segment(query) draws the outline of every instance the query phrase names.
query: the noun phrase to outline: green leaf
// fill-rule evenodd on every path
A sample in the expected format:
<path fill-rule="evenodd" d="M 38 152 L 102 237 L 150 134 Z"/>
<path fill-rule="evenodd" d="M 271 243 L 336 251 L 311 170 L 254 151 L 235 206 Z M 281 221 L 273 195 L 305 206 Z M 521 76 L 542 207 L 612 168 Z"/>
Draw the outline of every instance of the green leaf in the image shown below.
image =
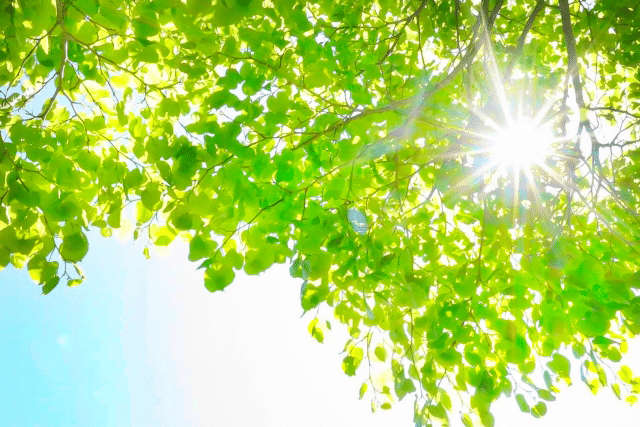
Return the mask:
<path fill-rule="evenodd" d="M 54 68 L 55 64 L 53 60 L 48 56 L 42 47 L 43 46 L 38 46 L 36 50 L 36 58 L 40 64 L 48 68 Z"/>
<path fill-rule="evenodd" d="M 361 400 L 366 392 L 368 388 L 368 386 L 367 382 L 363 382 L 363 383 L 360 388 L 359 393 L 359 399 Z"/>
<path fill-rule="evenodd" d="M 192 229 L 193 225 L 193 217 L 190 213 L 186 212 L 172 218 L 172 221 L 175 228 L 179 230 L 188 230 Z"/>
<path fill-rule="evenodd" d="M 344 357 L 342 366 L 344 371 L 346 375 L 350 376 L 354 376 L 362 360 L 363 354 L 363 350 L 357 347 L 353 347 L 350 351 L 348 356 Z"/>
<path fill-rule="evenodd" d="M 483 411 L 479 413 L 481 420 L 481 421 L 484 427 L 494 427 L 495 423 L 495 418 L 491 412 L 487 411 Z"/>
<path fill-rule="evenodd" d="M 85 44 L 93 44 L 97 39 L 97 31 L 95 26 L 89 22 L 84 21 L 79 27 L 75 33 L 75 37 Z"/>
<path fill-rule="evenodd" d="M 447 417 L 446 412 L 442 404 L 440 403 L 437 405 L 431 405 L 427 406 L 427 407 L 429 414 L 441 419 L 446 419 Z"/>
<path fill-rule="evenodd" d="M 439 364 L 448 369 L 451 368 L 457 364 L 461 363 L 461 354 L 453 349 L 445 349 L 444 351 L 436 353 L 435 359 Z"/>
<path fill-rule="evenodd" d="M 294 177 L 294 170 L 291 168 L 286 168 L 284 169 L 279 169 L 276 173 L 276 180 L 278 183 L 283 182 L 287 182 L 291 181 Z"/>
<path fill-rule="evenodd" d="M 374 351 L 375 356 L 382 362 L 383 362 L 387 359 L 386 358 L 387 353 L 385 348 L 381 346 L 377 346 Z"/>
<path fill-rule="evenodd" d="M 10 260 L 10 252 L 4 247 L 0 245 L 0 268 L 4 268 L 5 267 L 9 264 Z"/>
<path fill-rule="evenodd" d="M 325 252 L 320 252 L 320 253 L 312 255 L 308 258 L 309 264 L 310 264 L 309 279 L 313 280 L 320 279 L 325 276 L 328 272 L 332 264 L 332 254 Z"/>
<path fill-rule="evenodd" d="M 553 383 L 550 374 L 548 373 L 550 372 L 545 370 L 543 376 L 543 378 L 548 389 L 550 389 L 553 387 Z"/>
<path fill-rule="evenodd" d="M 70 287 L 75 287 L 81 284 L 82 284 L 83 280 L 81 279 L 68 279 L 67 284 Z"/>
<path fill-rule="evenodd" d="M 209 239 L 204 237 L 200 235 L 195 235 L 191 240 L 189 246 L 189 253 L 188 257 L 189 261 L 196 261 L 200 259 L 210 257 L 217 244 Z"/>
<path fill-rule="evenodd" d="M 547 411 L 546 404 L 543 402 L 539 402 L 531 408 L 531 413 L 536 419 L 545 415 Z"/>
<path fill-rule="evenodd" d="M 619 351 L 615 348 L 613 348 L 613 347 L 609 349 L 607 353 L 607 357 L 610 358 L 608 359 L 614 362 L 618 362 L 621 360 L 622 356 Z"/>
<path fill-rule="evenodd" d="M 585 353 L 585 348 L 583 344 L 579 343 L 575 343 L 572 347 L 572 351 L 576 359 L 580 359 Z"/>
<path fill-rule="evenodd" d="M 607 384 L 607 378 L 606 373 L 601 366 L 598 365 L 597 368 L 598 377 L 599 381 L 602 386 L 606 386 Z"/>
<path fill-rule="evenodd" d="M 45 283 L 55 276 L 57 275 L 58 268 L 59 266 L 57 262 L 51 262 L 47 261 L 45 256 L 34 256 L 27 264 L 29 274 L 34 281 L 35 282 L 40 284 Z"/>
<path fill-rule="evenodd" d="M 618 372 L 620 379 L 624 382 L 630 385 L 633 379 L 633 374 L 631 370 L 628 366 L 624 365 L 625 366 L 622 366 Z"/>
<path fill-rule="evenodd" d="M 307 285 L 304 290 L 302 294 L 302 308 L 306 311 L 310 310 L 314 308 L 324 301 L 329 293 L 329 289 L 328 285 L 323 285 L 317 286 L 311 285 Z"/>
<path fill-rule="evenodd" d="M 152 233 L 154 240 L 154 244 L 158 246 L 167 246 L 172 243 L 176 235 L 174 231 L 168 227 L 160 227 L 158 228 L 154 228 Z"/>
<path fill-rule="evenodd" d="M 272 249 L 268 246 L 264 246 L 257 249 L 253 249 L 247 252 L 244 270 L 247 275 L 256 275 L 264 271 L 272 265 L 275 261 L 275 255 Z"/>
<path fill-rule="evenodd" d="M 314 318 L 309 324 L 308 329 L 309 333 L 319 342 L 322 343 L 324 339 L 323 331 L 322 331 L 318 325 L 318 318 Z"/>
<path fill-rule="evenodd" d="M 539 397 L 542 399 L 549 401 L 555 401 L 556 399 L 556 397 L 547 390 L 542 389 L 538 389 L 537 392 Z"/>
<path fill-rule="evenodd" d="M 224 290 L 229 285 L 230 285 L 235 277 L 235 273 L 231 267 L 223 264 L 216 264 L 205 271 L 205 288 L 211 292 L 214 292 Z"/>
<path fill-rule="evenodd" d="M 99 2 L 96 0 L 75 0 L 73 4 L 89 16 L 92 16 L 98 13 L 100 6 Z"/>
<path fill-rule="evenodd" d="M 52 291 L 58 284 L 60 279 L 58 276 L 55 276 L 51 278 L 45 283 L 44 284 L 42 288 L 42 292 L 45 296 L 46 295 Z"/>
<path fill-rule="evenodd" d="M 587 337 L 595 337 L 606 334 L 610 327 L 610 319 L 602 312 L 592 312 L 590 316 L 580 319 L 576 324 L 576 328 Z"/>
<path fill-rule="evenodd" d="M 397 396 L 400 401 L 408 394 L 416 391 L 415 384 L 411 379 L 405 378 L 396 378 L 394 385 L 394 389 Z M 439 416 L 435 414 L 444 414 L 444 408 L 439 404 L 437 409 L 429 408 L 435 411 L 434 415 Z"/>
<path fill-rule="evenodd" d="M 551 370 L 559 375 L 563 378 L 570 378 L 570 363 L 568 359 L 564 356 L 556 352 L 553 356 L 552 361 L 547 363 L 547 365 Z"/>
<path fill-rule="evenodd" d="M 525 398 L 522 394 L 516 394 L 515 398 L 519 407 L 522 412 L 530 412 L 531 409 Z"/>
<path fill-rule="evenodd" d="M 619 385 L 615 383 L 611 385 L 611 387 L 614 393 L 619 400 L 621 400 L 620 389 Z"/>
<path fill-rule="evenodd" d="M 85 234 L 81 231 L 76 231 L 64 237 L 59 249 L 61 255 L 66 262 L 78 262 L 82 260 L 88 252 L 89 246 L 88 240 Z"/>
<path fill-rule="evenodd" d="M 149 183 L 146 188 L 142 191 L 141 196 L 141 200 L 144 207 L 150 211 L 154 211 L 160 207 L 161 203 L 161 191 L 159 185 L 155 183 Z"/>

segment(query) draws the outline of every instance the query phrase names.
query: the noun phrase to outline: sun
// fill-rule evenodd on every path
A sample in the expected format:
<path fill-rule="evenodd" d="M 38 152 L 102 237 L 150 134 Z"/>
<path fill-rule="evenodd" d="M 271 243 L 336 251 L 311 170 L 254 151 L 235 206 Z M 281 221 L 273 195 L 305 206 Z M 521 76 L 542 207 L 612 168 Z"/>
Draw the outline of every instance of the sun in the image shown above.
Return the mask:
<path fill-rule="evenodd" d="M 554 140 L 553 134 L 550 127 L 538 125 L 533 121 L 521 120 L 513 123 L 506 127 L 497 129 L 496 133 L 489 141 L 489 151 L 493 162 L 498 168 L 509 169 L 514 169 L 514 172 L 525 170 L 529 170 L 534 166 L 541 166 L 552 153 L 552 144 Z"/>

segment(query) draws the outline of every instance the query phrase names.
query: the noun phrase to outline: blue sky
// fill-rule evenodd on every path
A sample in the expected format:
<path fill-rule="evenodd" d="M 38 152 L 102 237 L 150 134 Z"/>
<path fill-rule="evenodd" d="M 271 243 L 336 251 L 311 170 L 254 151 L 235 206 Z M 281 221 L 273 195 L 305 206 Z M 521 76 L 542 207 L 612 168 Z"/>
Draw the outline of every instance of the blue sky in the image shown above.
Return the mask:
<path fill-rule="evenodd" d="M 110 268 L 109 264 L 101 261 L 100 248 L 90 256 L 85 267 L 91 271 L 92 280 L 85 286 L 73 289 L 61 287 L 47 296 L 40 295 L 40 289 L 30 279 L 26 270 L 18 271 L 9 267 L 0 273 L 2 288 L 0 299 L 0 334 L 3 350 L 0 354 L 0 418 L 4 426 L 38 426 L 127 425 L 129 421 L 129 402 L 131 397 L 126 384 L 125 360 L 122 356 L 122 341 L 120 333 L 123 329 L 122 283 L 126 270 L 116 267 L 124 262 L 111 243 L 109 250 L 109 260 L 115 268 Z M 101 424 L 103 419 L 113 419 L 111 424 Z"/>
<path fill-rule="evenodd" d="M 24 272 L 8 268 L 0 273 L 3 291 L 0 295 L 0 385 L 0 426 L 210 426 L 231 427 L 253 425 L 264 427 L 312 426 L 387 427 L 411 427 L 413 398 L 406 398 L 390 411 L 371 413 L 369 395 L 359 402 L 357 394 L 366 370 L 362 368 L 355 380 L 341 373 L 341 351 L 347 337 L 337 320 L 321 345 L 306 332 L 310 315 L 300 318 L 299 283 L 288 276 L 287 268 L 281 265 L 255 278 L 238 274 L 237 279 L 224 293 L 211 294 L 202 286 L 202 270 L 194 271 L 198 264 L 187 262 L 187 248 L 181 241 L 173 244 L 168 254 L 152 253 L 151 261 L 144 258 L 141 244 L 102 238 L 93 232 L 90 251 L 82 265 L 88 280 L 77 289 L 61 285 L 46 297 Z M 615 398 L 610 390 L 603 390 L 595 398 L 580 381 L 574 365 L 574 386 L 564 388 L 557 401 L 549 404 L 547 415 L 539 421 L 519 411 L 514 399 L 502 399 L 494 405 L 497 427 L 603 426 L 637 427 L 640 405 L 631 407 Z M 640 374 L 640 344 L 631 343 L 627 362 Z M 452 427 L 462 426 L 459 417 L 453 414 Z"/>

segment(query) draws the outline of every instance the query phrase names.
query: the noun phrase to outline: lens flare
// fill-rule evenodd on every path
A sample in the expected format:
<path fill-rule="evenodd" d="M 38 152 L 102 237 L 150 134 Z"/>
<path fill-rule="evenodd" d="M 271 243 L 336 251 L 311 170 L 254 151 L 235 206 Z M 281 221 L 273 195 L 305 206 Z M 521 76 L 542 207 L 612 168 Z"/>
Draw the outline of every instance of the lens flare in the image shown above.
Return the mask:
<path fill-rule="evenodd" d="M 495 138 L 492 138 L 492 144 L 489 149 L 494 163 L 500 168 L 513 168 L 517 171 L 530 169 L 536 165 L 542 165 L 552 152 L 551 145 L 554 139 L 551 130 L 545 126 L 535 126 L 533 122 L 522 121 L 517 122 L 506 128 L 499 129 Z"/>

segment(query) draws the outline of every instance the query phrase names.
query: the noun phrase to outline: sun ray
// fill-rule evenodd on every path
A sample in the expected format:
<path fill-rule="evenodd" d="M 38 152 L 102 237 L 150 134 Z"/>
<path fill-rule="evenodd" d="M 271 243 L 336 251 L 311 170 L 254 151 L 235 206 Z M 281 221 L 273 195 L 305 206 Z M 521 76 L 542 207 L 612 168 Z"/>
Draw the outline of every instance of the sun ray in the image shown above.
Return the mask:
<path fill-rule="evenodd" d="M 507 126 L 513 126 L 513 120 L 504 89 L 504 83 L 499 72 L 495 58 L 495 52 L 491 42 L 489 33 L 485 25 L 483 28 L 483 35 L 485 38 L 485 43 L 483 44 L 487 52 L 487 56 L 488 66 L 487 64 L 489 78 L 493 87 L 494 94 L 497 98 L 500 109 Z"/>

